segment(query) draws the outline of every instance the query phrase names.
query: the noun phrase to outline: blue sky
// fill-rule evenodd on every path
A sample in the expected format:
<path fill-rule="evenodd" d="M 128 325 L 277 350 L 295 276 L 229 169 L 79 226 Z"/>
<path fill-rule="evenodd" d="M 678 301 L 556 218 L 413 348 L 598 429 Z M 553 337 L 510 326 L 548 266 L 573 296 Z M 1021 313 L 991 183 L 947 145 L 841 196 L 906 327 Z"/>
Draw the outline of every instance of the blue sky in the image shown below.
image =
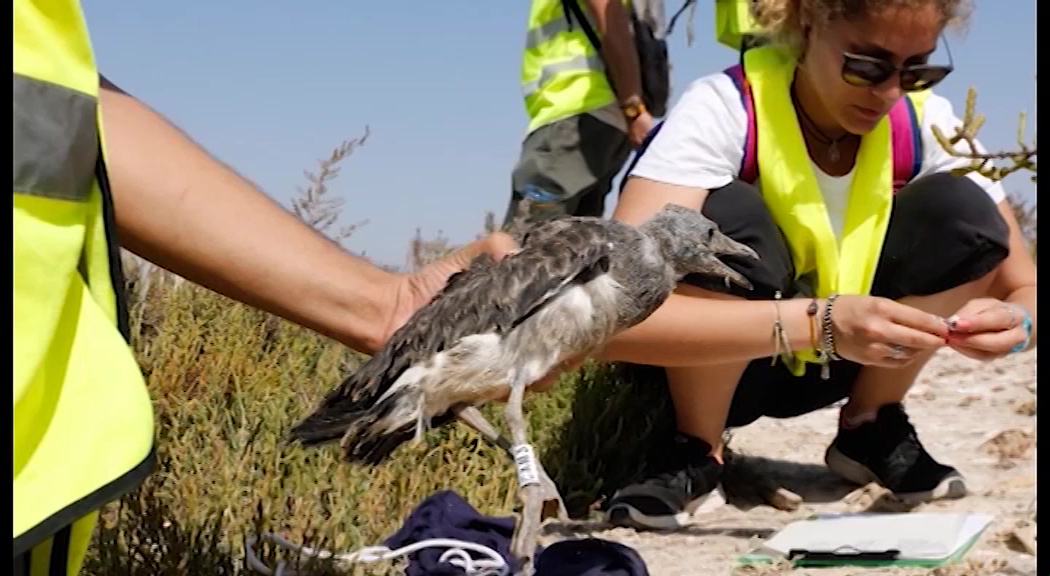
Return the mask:
<path fill-rule="evenodd" d="M 486 210 L 502 217 L 509 193 L 510 176 L 526 123 L 517 81 L 528 1 L 389 2 L 236 0 L 164 2 L 89 1 L 83 3 L 101 71 L 191 134 L 195 140 L 285 205 L 305 181 L 302 173 L 344 140 L 359 136 L 367 124 L 372 132 L 367 143 L 345 162 L 330 191 L 346 197 L 347 221 L 370 220 L 348 242 L 348 247 L 386 264 L 403 265 L 409 240 L 418 226 L 426 237 L 441 231 L 453 241 L 467 240 L 480 230 Z M 960 116 L 968 86 L 978 89 L 977 107 L 987 118 L 980 137 L 990 149 L 1008 148 L 1015 140 L 1018 111 L 1028 112 L 1030 134 L 1035 115 L 1035 0 L 979 0 L 965 35 L 948 35 L 956 70 L 937 90 L 954 102 Z M 696 39 L 687 47 L 681 22 L 670 42 L 675 96 L 695 77 L 725 68 L 735 54 L 713 41 L 713 3 L 701 0 L 695 21 Z M 1031 198 L 1035 189 L 1025 174 L 1007 177 L 1006 186 Z M 680 6 L 680 0 L 667 0 L 668 13 Z"/>

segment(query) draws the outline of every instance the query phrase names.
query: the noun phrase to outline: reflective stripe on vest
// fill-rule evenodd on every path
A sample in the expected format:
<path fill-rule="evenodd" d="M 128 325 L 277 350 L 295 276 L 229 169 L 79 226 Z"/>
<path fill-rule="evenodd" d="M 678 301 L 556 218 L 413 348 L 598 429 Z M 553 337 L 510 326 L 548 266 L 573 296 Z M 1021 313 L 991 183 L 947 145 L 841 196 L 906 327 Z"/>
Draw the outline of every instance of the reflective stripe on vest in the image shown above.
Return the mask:
<path fill-rule="evenodd" d="M 78 519 L 137 487 L 153 467 L 153 412 L 147 388 L 127 339 L 118 248 L 112 240 L 112 209 L 103 159 L 104 135 L 98 125 L 98 76 L 79 3 L 75 0 L 16 0 L 14 4 L 14 171 L 13 192 L 14 226 L 13 537 L 16 556 Z M 71 543 L 71 549 L 82 550 L 81 543 Z M 71 567 L 82 559 L 70 557 Z"/>
<path fill-rule="evenodd" d="M 601 56 L 590 42 L 581 25 L 574 19 L 571 26 L 562 8 L 562 0 L 534 0 L 531 4 L 521 70 L 521 81 L 526 111 L 530 119 L 528 133 L 545 124 L 607 105 L 615 101 L 615 94 L 605 74 L 605 66 Z M 630 6 L 630 0 L 621 0 L 626 8 Z M 594 29 L 593 20 L 588 19 Z"/>
<path fill-rule="evenodd" d="M 601 59 L 596 55 L 589 56 L 580 56 L 546 65 L 541 69 L 540 76 L 537 80 L 523 84 L 523 91 L 526 97 L 539 91 L 540 87 L 556 75 L 563 72 L 582 71 L 592 70 L 600 68 L 604 65 Z"/>
<path fill-rule="evenodd" d="M 885 117 L 861 139 L 850 186 L 841 238 L 837 240 L 830 224 L 826 207 L 812 170 L 790 96 L 795 60 L 788 52 L 773 44 L 748 49 L 743 55 L 744 67 L 753 101 L 754 120 L 757 127 L 757 156 L 759 188 L 774 220 L 784 233 L 796 271 L 796 279 L 809 276 L 816 296 L 823 298 L 834 292 L 849 294 L 869 294 L 888 226 L 894 190 L 889 118 Z M 804 371 L 804 362 L 818 362 L 815 350 L 797 350 L 793 372 L 798 376 Z"/>
<path fill-rule="evenodd" d="M 13 119 L 14 155 L 14 192 L 66 200 L 85 201 L 90 193 L 97 152 L 96 99 L 79 91 L 15 73 L 13 83 L 14 115 Z"/>

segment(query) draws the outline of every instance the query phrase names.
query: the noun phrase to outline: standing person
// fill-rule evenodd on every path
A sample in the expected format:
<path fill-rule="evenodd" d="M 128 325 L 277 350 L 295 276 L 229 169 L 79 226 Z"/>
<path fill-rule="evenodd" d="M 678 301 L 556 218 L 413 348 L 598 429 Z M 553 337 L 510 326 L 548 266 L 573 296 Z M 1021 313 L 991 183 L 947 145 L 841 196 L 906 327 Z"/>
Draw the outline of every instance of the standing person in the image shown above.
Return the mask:
<path fill-rule="evenodd" d="M 536 221 L 565 215 L 602 216 L 613 179 L 621 171 L 633 147 L 638 146 L 653 125 L 653 117 L 645 105 L 637 51 L 631 28 L 630 0 L 531 0 L 521 71 L 525 106 L 529 120 L 519 159 L 512 172 L 512 194 L 503 225 L 509 224 L 517 213 L 519 204 L 527 194 L 534 199 L 526 219 Z M 601 47 L 600 53 L 588 35 L 588 26 Z"/>
<path fill-rule="evenodd" d="M 835 438 L 825 452 L 828 469 L 854 483 L 876 482 L 912 502 L 965 496 L 967 482 L 956 468 L 933 457 L 919 439 L 904 407 L 905 395 L 932 354 L 946 346 L 969 357 L 988 362 L 1036 345 L 1035 267 L 1001 185 L 975 172 L 961 177 L 950 172 L 969 163 L 945 152 L 931 133 L 935 125 L 948 135 L 960 124 L 949 101 L 931 91 L 953 68 L 930 60 L 946 27 L 965 20 L 965 0 L 754 0 L 753 13 L 762 42 L 742 53 L 740 65 L 696 80 L 677 103 L 630 171 L 613 217 L 637 225 L 669 202 L 701 210 L 734 239 L 753 247 L 761 258 L 757 264 L 726 261 L 754 284 L 752 292 L 690 278 L 648 320 L 612 339 L 602 358 L 664 367 L 675 409 L 678 434 L 667 446 L 653 475 L 614 494 L 608 507 L 611 522 L 645 528 L 674 526 L 721 481 L 724 429 L 744 426 L 762 417 L 790 418 L 845 400 Z"/>
<path fill-rule="evenodd" d="M 474 255 L 486 252 L 498 258 L 515 248 L 512 239 L 499 232 L 413 274 L 391 274 L 351 255 L 274 203 L 143 104 L 99 76 L 79 0 L 16 0 L 14 4 L 14 212 L 13 541 L 15 574 L 52 575 L 78 574 L 101 506 L 137 488 L 153 468 L 153 413 L 148 390 L 129 344 L 119 256 L 119 245 L 206 288 L 295 322 L 370 354 Z"/>

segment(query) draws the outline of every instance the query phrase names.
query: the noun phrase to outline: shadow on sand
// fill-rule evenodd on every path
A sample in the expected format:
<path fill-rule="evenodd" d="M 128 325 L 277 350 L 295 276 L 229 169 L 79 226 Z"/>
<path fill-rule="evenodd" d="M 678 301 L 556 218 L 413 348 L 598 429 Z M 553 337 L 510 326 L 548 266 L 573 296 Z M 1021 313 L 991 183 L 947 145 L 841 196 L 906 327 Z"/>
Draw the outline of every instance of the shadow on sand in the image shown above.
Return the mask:
<path fill-rule="evenodd" d="M 743 510 L 765 504 L 761 490 L 779 487 L 790 491 L 802 498 L 804 503 L 829 503 L 838 501 L 857 488 L 854 484 L 848 483 L 820 464 L 802 463 L 786 460 L 736 453 L 728 460 L 723 480 L 723 487 L 726 492 L 728 503 Z"/>

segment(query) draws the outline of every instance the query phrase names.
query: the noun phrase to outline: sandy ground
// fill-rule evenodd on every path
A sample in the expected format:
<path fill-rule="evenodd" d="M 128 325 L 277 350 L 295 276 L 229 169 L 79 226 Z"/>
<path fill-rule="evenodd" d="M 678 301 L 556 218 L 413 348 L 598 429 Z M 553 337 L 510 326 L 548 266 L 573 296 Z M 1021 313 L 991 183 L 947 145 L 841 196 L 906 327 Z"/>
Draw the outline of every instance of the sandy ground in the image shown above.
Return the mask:
<path fill-rule="evenodd" d="M 548 525 L 544 543 L 567 537 L 590 535 L 620 542 L 635 548 L 642 555 L 652 576 L 783 574 L 834 576 L 873 574 L 956 576 L 1035 574 L 1035 559 L 1022 545 L 1026 528 L 1034 539 L 1035 477 L 1035 351 L 984 365 L 947 350 L 934 358 L 921 375 L 905 404 L 923 443 L 936 459 L 953 465 L 966 476 L 971 493 L 963 499 L 922 505 L 914 510 L 938 510 L 992 513 L 995 519 L 960 564 L 938 568 L 810 568 L 742 567 L 735 559 L 788 523 L 818 512 L 878 510 L 884 503 L 870 487 L 851 486 L 837 479 L 823 466 L 823 454 L 835 431 L 837 406 L 791 420 L 764 419 L 735 432 L 730 447 L 757 459 L 781 485 L 803 497 L 803 502 L 795 511 L 782 511 L 768 505 L 726 504 L 718 497 L 713 509 L 696 513 L 694 526 L 673 532 L 638 532 L 596 524 Z M 1015 531 L 1023 535 L 1019 539 L 1010 535 Z"/>

